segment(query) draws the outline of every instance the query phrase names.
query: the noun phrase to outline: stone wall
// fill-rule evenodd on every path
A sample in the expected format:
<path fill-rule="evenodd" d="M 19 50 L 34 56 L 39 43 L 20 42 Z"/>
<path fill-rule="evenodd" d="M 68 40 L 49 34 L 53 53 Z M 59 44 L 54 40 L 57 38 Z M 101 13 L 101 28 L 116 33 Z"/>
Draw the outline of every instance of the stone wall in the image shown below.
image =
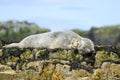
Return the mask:
<path fill-rule="evenodd" d="M 10 48 L 5 49 L 0 49 L 0 80 L 120 80 L 120 47 L 104 46 L 95 46 L 95 48 L 96 52 L 94 53 L 83 54 L 77 50 L 75 49 L 68 50 L 62 49 L 49 50 L 47 49 L 29 49 L 31 48 L 26 49 Z"/>

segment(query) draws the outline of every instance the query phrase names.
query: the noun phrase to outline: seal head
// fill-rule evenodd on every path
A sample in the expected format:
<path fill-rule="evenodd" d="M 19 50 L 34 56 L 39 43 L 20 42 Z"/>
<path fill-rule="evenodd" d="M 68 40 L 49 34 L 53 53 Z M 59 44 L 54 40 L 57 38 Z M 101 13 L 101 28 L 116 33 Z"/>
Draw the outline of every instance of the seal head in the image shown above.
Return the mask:
<path fill-rule="evenodd" d="M 81 40 L 81 44 L 78 48 L 78 50 L 80 50 L 84 53 L 88 53 L 95 52 L 94 45 L 94 44 L 90 39 L 86 38 L 82 38 Z"/>

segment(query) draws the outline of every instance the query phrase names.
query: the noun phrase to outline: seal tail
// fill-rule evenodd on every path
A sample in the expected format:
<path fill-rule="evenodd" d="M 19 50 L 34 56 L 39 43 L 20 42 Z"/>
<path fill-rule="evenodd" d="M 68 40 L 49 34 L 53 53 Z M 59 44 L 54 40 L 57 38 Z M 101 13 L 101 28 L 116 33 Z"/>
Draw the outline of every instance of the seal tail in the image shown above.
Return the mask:
<path fill-rule="evenodd" d="M 9 44 L 2 47 L 3 48 L 8 48 L 15 47 L 19 47 L 19 43 L 11 43 L 13 44 Z"/>

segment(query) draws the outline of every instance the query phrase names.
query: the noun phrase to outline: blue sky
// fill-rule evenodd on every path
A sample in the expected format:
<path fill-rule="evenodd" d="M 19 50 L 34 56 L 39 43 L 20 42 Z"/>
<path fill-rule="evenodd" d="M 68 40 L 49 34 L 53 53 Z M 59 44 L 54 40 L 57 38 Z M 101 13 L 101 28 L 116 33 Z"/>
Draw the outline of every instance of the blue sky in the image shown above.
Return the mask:
<path fill-rule="evenodd" d="M 37 24 L 41 27 L 49 28 L 50 29 L 54 31 L 57 30 L 65 30 L 76 29 L 89 30 L 92 26 L 101 27 L 99 26 L 111 25 L 115 25 L 120 24 L 120 0 L 0 0 L 0 21 L 17 20 L 21 21 L 26 20 L 30 22 L 33 22 Z"/>

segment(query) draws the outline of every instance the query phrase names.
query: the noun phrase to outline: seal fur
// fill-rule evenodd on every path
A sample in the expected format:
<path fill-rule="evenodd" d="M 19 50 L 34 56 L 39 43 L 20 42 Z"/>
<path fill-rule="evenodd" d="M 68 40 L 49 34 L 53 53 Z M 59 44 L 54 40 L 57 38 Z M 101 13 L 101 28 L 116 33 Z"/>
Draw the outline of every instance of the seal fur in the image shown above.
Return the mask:
<path fill-rule="evenodd" d="M 39 34 L 32 35 L 25 38 L 18 43 L 14 43 L 7 45 L 4 46 L 4 48 L 14 47 L 23 48 L 38 48 L 43 49 L 41 48 L 54 49 L 58 48 L 65 49 L 70 49 L 75 48 L 79 50 L 81 50 L 87 52 L 94 51 L 94 45 L 92 41 L 90 39 L 84 38 L 75 33 L 71 31 L 59 31 L 55 32 L 50 32 Z"/>

